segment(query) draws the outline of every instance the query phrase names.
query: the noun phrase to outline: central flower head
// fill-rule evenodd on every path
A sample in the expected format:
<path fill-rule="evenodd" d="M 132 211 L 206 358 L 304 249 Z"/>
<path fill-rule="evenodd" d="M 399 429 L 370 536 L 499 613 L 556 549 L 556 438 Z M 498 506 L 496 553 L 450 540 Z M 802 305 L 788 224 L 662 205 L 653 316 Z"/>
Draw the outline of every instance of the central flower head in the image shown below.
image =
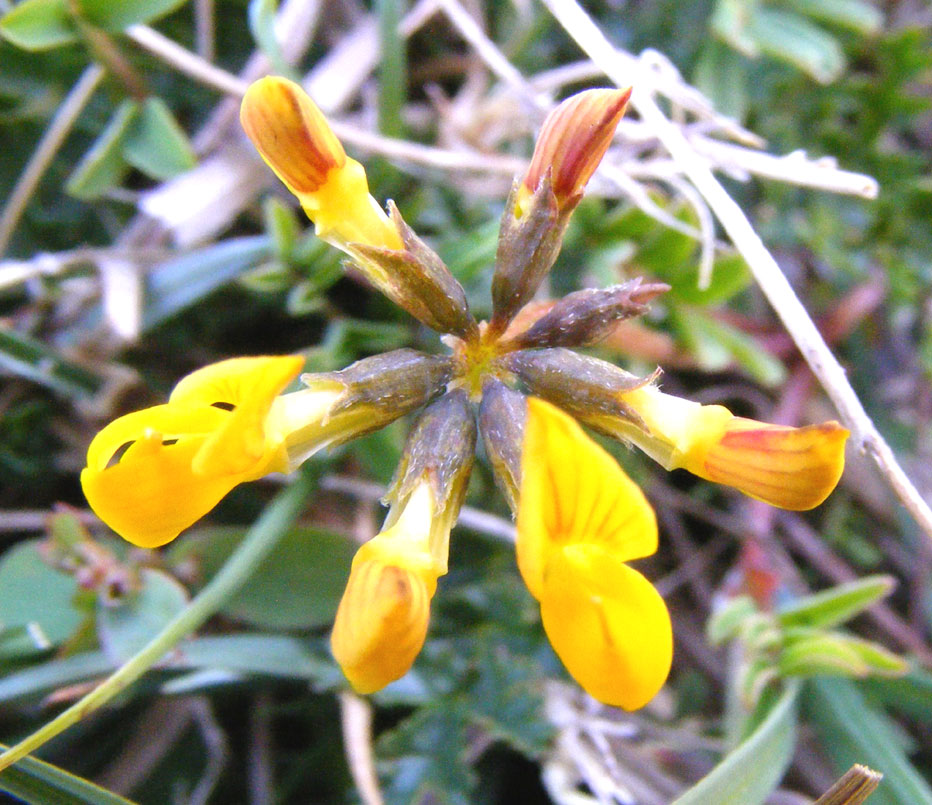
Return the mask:
<path fill-rule="evenodd" d="M 580 290 L 552 303 L 528 305 L 554 263 L 573 210 L 612 141 L 630 90 L 590 90 L 565 100 L 546 119 L 527 172 L 516 181 L 503 211 L 488 324 L 475 322 L 462 287 L 433 250 L 415 235 L 392 204 L 385 213 L 370 195 L 363 166 L 348 157 L 323 115 L 297 84 L 270 76 L 250 86 L 242 104 L 242 125 L 264 159 L 300 201 L 320 237 L 344 251 L 361 275 L 454 348 L 447 358 L 404 349 L 361 360 L 341 371 L 301 376 L 304 388 L 285 392 L 304 362 L 295 356 L 232 359 L 204 368 L 180 380 L 166 404 L 128 414 L 105 427 L 91 444 L 81 483 L 94 510 L 119 533 L 140 546 L 162 545 L 209 511 L 234 486 L 272 472 L 290 471 L 320 448 L 341 443 L 420 408 L 386 501 L 391 506 L 381 531 L 358 550 L 330 641 L 335 657 L 358 692 L 375 691 L 407 672 L 426 638 L 432 597 L 447 568 L 450 534 L 466 492 L 478 438 L 517 521 L 517 559 L 521 575 L 540 607 L 544 630 L 570 674 L 598 700 L 631 709 L 644 705 L 663 686 L 672 662 L 672 633 L 667 608 L 649 581 L 628 563 L 654 554 L 658 543 L 656 516 L 644 495 L 613 459 L 584 432 L 576 420 L 641 448 L 668 469 L 682 468 L 781 507 L 807 509 L 826 498 L 841 474 L 846 431 L 836 422 L 796 429 L 740 419 L 721 406 L 703 406 L 660 392 L 655 377 L 641 378 L 570 349 L 596 343 L 625 318 L 639 315 L 666 286 L 633 280 L 607 288 Z"/>

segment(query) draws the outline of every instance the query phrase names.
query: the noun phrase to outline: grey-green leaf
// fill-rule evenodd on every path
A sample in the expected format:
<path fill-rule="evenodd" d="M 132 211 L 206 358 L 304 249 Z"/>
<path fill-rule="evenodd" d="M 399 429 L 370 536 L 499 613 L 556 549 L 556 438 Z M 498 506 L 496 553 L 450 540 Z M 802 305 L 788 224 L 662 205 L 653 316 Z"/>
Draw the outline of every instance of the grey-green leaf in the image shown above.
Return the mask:
<path fill-rule="evenodd" d="M 749 34 L 755 41 L 761 52 L 794 65 L 821 83 L 829 83 L 839 77 L 845 66 L 845 61 L 841 45 L 835 37 L 806 19 L 794 13 L 772 8 L 761 8 L 754 14 Z"/>
<path fill-rule="evenodd" d="M 36 623 L 50 643 L 58 644 L 70 637 L 85 617 L 72 603 L 78 586 L 74 578 L 54 569 L 44 562 L 38 551 L 38 539 L 22 542 L 7 550 L 0 559 L 0 621 L 6 629 Z M 41 596 L 35 593 L 41 589 Z"/>
<path fill-rule="evenodd" d="M 196 161 L 193 149 L 186 135 L 163 100 L 157 97 L 149 97 L 143 103 L 127 130 L 123 144 L 123 156 L 126 161 L 150 177 L 159 180 L 167 179 L 192 168 Z"/>
<path fill-rule="evenodd" d="M 123 154 L 123 146 L 130 127 L 139 111 L 139 105 L 134 101 L 127 100 L 122 102 L 106 127 L 83 158 L 68 180 L 65 189 L 72 195 L 83 200 L 97 199 L 119 184 L 128 170 L 128 166 Z"/>
<path fill-rule="evenodd" d="M 777 786 L 792 758 L 795 743 L 796 709 L 798 685 L 790 682 L 754 731 L 722 760 L 711 772 L 675 801 L 674 805 L 753 805 L 763 802 Z"/>
<path fill-rule="evenodd" d="M 844 679 L 814 679 L 807 683 L 805 703 L 810 722 L 823 739 L 821 743 L 833 759 L 838 770 L 846 769 L 857 761 L 883 773 L 884 778 L 869 802 L 873 805 L 928 805 L 932 802 L 932 790 L 909 761 L 886 717 L 868 705 L 854 683 Z"/>
<path fill-rule="evenodd" d="M 116 661 L 123 661 L 134 655 L 156 635 L 186 606 L 188 599 L 187 592 L 176 580 L 159 570 L 145 568 L 140 572 L 142 588 L 118 606 L 98 602 L 97 617 L 98 634 L 103 650 Z"/>

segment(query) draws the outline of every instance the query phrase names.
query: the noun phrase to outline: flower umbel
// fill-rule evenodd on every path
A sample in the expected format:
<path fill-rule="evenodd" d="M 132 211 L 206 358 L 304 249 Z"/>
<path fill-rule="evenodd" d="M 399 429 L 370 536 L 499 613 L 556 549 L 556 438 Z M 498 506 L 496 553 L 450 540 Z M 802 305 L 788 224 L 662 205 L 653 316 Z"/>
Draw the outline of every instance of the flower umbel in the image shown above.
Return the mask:
<path fill-rule="evenodd" d="M 521 575 L 540 607 L 544 630 L 570 674 L 595 698 L 630 710 L 644 705 L 661 689 L 672 664 L 672 631 L 666 605 L 648 580 L 628 564 L 657 552 L 657 523 L 650 503 L 610 455 L 587 436 L 576 420 L 641 448 L 668 469 L 680 467 L 783 508 L 810 509 L 830 494 L 842 472 L 847 431 L 835 422 L 801 428 L 770 425 L 734 416 L 722 406 L 703 406 L 660 392 L 654 376 L 640 379 L 608 363 L 571 351 L 606 337 L 620 320 L 641 314 L 666 286 L 633 280 L 604 289 L 582 289 L 556 302 L 531 323 L 527 307 L 556 259 L 570 216 L 612 141 L 630 90 L 591 90 L 568 98 L 547 117 L 527 173 L 516 181 L 504 208 L 492 287 L 492 318 L 480 325 L 472 315 L 463 289 L 433 250 L 418 238 L 391 203 L 385 213 L 370 195 L 364 168 L 348 156 L 323 115 L 296 83 L 271 76 L 251 86 L 242 104 L 242 125 L 264 159 L 299 200 L 322 238 L 342 250 L 366 279 L 423 324 L 444 335 L 452 355 L 438 356 L 402 349 L 361 360 L 343 370 L 302 376 L 303 388 L 286 392 L 304 365 L 300 356 L 240 358 L 215 363 L 181 379 L 166 403 L 119 417 L 91 442 L 81 481 L 91 506 L 110 527 L 135 544 L 151 547 L 166 543 L 205 514 L 237 484 L 293 469 L 317 451 L 384 426 L 403 415 L 420 409 L 386 500 L 390 507 L 382 531 L 358 549 L 334 625 L 331 648 L 351 685 L 362 694 L 378 690 L 408 672 L 424 642 L 439 577 L 447 572 L 450 533 L 464 499 L 478 438 L 517 521 L 517 560 Z"/>

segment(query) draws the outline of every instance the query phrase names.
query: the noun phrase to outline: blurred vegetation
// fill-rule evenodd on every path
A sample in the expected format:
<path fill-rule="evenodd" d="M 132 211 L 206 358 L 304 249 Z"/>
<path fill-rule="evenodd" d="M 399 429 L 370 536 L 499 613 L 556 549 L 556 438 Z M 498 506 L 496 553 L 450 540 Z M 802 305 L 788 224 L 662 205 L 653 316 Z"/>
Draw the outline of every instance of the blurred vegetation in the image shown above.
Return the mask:
<path fill-rule="evenodd" d="M 117 414 L 160 401 L 178 378 L 197 366 L 231 355 L 305 351 L 312 371 L 340 368 L 360 357 L 401 346 L 440 351 L 432 335 L 349 275 L 258 164 L 191 221 L 247 194 L 228 219 L 192 238 L 142 213 L 153 188 L 228 149 L 248 161 L 234 114 L 216 89 L 199 83 L 144 49 L 128 27 L 142 23 L 237 74 L 257 49 L 278 69 L 302 76 L 380 15 L 386 58 L 351 93 L 340 118 L 394 137 L 453 147 L 458 138 L 505 153 L 528 155 L 535 120 L 510 133 L 509 106 L 496 107 L 494 82 L 474 53 L 440 15 L 404 41 L 390 33 L 405 4 L 323 0 L 302 56 L 290 65 L 272 30 L 274 1 L 0 0 L 0 198 L 12 205 L 13 189 L 67 96 L 96 63 L 105 69 L 11 231 L 0 264 L 0 738 L 10 745 L 31 732 L 144 645 L 216 575 L 277 491 L 271 481 L 239 487 L 201 524 L 162 552 L 130 550 L 89 515 L 77 480 L 92 433 Z M 659 512 L 662 551 L 643 565 L 671 606 L 677 643 L 671 682 L 651 706 L 633 715 L 599 709 L 572 688 L 545 639 L 507 542 L 475 525 L 454 531 L 450 573 L 440 585 L 427 644 L 412 673 L 373 697 L 376 766 L 387 802 L 570 802 L 580 792 L 606 797 L 595 775 L 580 789 L 574 775 L 586 757 L 639 803 L 670 802 L 711 772 L 682 802 L 763 802 L 777 787 L 815 798 L 855 761 L 886 775 L 871 803 L 932 803 L 932 553 L 928 540 L 895 504 L 882 480 L 855 455 L 835 496 L 812 514 L 778 513 L 702 482 L 664 473 L 614 446 L 625 468 L 644 483 Z M 632 0 L 585 4 L 608 37 L 631 52 L 657 49 L 725 112 L 765 139 L 771 154 L 803 150 L 878 179 L 881 195 L 872 202 L 764 180 L 727 182 L 843 362 L 859 394 L 920 490 L 932 491 L 932 15 L 921 0 Z M 406 431 L 401 423 L 310 462 L 319 486 L 306 511 L 214 618 L 112 705 L 57 738 L 34 760 L 0 776 L 0 786 L 30 802 L 136 802 L 357 802 L 340 728 L 342 677 L 327 651 L 327 636 L 357 539 L 373 534 L 381 515 L 373 494 L 353 495 L 333 478 L 388 482 Z M 735 253 L 718 248 L 710 288 L 698 290 L 698 242 L 621 200 L 591 197 L 578 209 L 551 281 L 553 294 L 643 274 L 673 286 L 644 323 L 599 346 L 598 353 L 644 374 L 663 364 L 666 386 L 759 418 L 811 423 L 833 414 Z M 487 316 L 497 223 L 507 185 L 382 157 L 367 160 L 374 197 L 391 198 L 464 283 L 477 316 Z M 580 53 L 541 5 L 474 3 L 484 29 L 525 76 L 577 61 Z M 466 505 L 507 517 L 487 466 L 477 464 Z M 663 184 L 655 184 L 650 199 L 688 226 L 696 214 Z M 453 97 L 460 118 L 444 120 L 444 104 Z M 463 98 L 475 101 L 475 119 L 462 119 Z M 209 198 L 213 174 L 190 193 Z"/>

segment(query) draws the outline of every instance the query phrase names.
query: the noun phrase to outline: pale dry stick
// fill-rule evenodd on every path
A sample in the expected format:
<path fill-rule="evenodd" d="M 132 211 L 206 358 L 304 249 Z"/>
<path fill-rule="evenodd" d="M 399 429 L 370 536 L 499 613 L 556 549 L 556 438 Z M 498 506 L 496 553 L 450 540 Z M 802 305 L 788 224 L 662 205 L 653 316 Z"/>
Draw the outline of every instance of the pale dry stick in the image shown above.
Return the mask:
<path fill-rule="evenodd" d="M 208 62 L 212 62 L 215 57 L 215 0 L 195 0 L 194 6 L 196 50 L 199 56 Z"/>
<path fill-rule="evenodd" d="M 9 196 L 0 219 L 0 256 L 4 253 L 20 218 L 46 170 L 72 128 L 76 120 L 96 90 L 105 73 L 104 68 L 95 63 L 86 68 L 63 101 L 42 137 Z"/>
<path fill-rule="evenodd" d="M 157 31 L 144 25 L 133 25 L 126 29 L 125 34 L 138 45 L 167 64 L 203 84 L 217 89 L 223 93 L 239 97 L 243 96 L 249 84 L 231 73 L 213 65 Z"/>
<path fill-rule="evenodd" d="M 690 134 L 687 139 L 696 152 L 712 161 L 723 169 L 733 169 L 782 182 L 819 189 L 835 193 L 873 199 L 877 197 L 879 190 L 876 180 L 864 174 L 839 169 L 832 158 L 810 159 L 800 152 L 779 156 L 749 149 L 697 134 Z"/>
<path fill-rule="evenodd" d="M 350 691 L 344 691 L 339 694 L 341 721 L 345 751 L 350 772 L 360 797 L 364 805 L 382 805 L 384 801 L 378 783 L 372 741 L 372 707 L 368 702 Z"/>
<path fill-rule="evenodd" d="M 636 77 L 635 91 L 631 101 L 645 123 L 655 128 L 658 138 L 704 198 L 749 266 L 757 282 L 852 433 L 852 446 L 870 455 L 895 493 L 926 534 L 932 540 L 932 512 L 898 463 L 891 449 L 874 425 L 847 379 L 844 370 L 830 350 L 776 262 L 740 208 L 714 176 L 705 159 L 697 153 L 683 133 L 665 117 L 653 98 L 654 84 L 651 76 L 633 56 L 616 50 L 575 0 L 542 0 L 569 34 L 610 79 L 621 85 Z"/>

